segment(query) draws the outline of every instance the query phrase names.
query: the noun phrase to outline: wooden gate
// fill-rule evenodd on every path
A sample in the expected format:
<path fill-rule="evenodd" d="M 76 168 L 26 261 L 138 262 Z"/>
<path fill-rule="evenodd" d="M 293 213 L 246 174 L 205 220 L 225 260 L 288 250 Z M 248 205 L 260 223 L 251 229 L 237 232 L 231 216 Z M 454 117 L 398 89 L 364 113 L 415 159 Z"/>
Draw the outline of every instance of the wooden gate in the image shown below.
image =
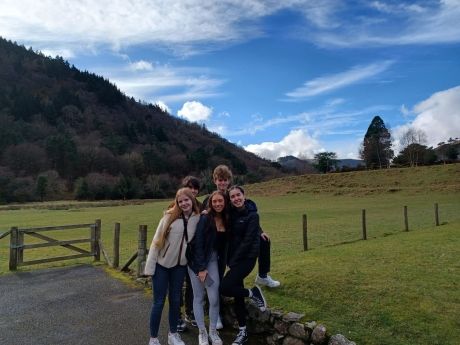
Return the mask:
<path fill-rule="evenodd" d="M 10 234 L 10 247 L 9 270 L 15 270 L 21 266 L 31 265 L 57 261 L 81 258 L 93 256 L 95 261 L 100 261 L 100 255 L 101 221 L 96 219 L 95 223 L 85 224 L 78 224 L 58 226 L 41 227 L 35 228 L 24 228 L 12 227 L 9 232 Z M 52 257 L 28 261 L 24 261 L 24 251 L 28 249 L 50 247 L 53 246 L 61 246 L 70 250 L 79 253 L 65 256 Z M 69 231 L 84 228 L 89 228 L 89 238 L 66 240 L 58 240 L 42 234 L 47 231 Z M 41 243 L 25 244 L 25 235 L 40 239 L 46 241 Z M 90 251 L 74 246 L 81 243 L 91 243 Z"/>

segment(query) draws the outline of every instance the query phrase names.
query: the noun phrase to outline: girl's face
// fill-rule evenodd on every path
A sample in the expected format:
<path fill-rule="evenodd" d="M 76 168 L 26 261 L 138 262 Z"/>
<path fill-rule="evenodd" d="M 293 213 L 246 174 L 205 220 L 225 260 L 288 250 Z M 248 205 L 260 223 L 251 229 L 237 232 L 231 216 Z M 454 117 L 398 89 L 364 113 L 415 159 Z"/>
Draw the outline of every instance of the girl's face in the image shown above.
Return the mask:
<path fill-rule="evenodd" d="M 244 206 L 245 198 L 244 194 L 237 188 L 233 189 L 232 189 L 229 194 L 232 205 L 237 208 L 240 208 Z"/>
<path fill-rule="evenodd" d="M 183 194 L 179 196 L 177 200 L 178 204 L 178 205 L 185 214 L 187 214 L 191 213 L 193 204 L 192 201 L 187 195 Z"/>
<path fill-rule="evenodd" d="M 212 199 L 211 205 L 213 210 L 218 213 L 220 213 L 224 210 L 225 206 L 225 201 L 224 197 L 219 194 L 215 194 Z"/>

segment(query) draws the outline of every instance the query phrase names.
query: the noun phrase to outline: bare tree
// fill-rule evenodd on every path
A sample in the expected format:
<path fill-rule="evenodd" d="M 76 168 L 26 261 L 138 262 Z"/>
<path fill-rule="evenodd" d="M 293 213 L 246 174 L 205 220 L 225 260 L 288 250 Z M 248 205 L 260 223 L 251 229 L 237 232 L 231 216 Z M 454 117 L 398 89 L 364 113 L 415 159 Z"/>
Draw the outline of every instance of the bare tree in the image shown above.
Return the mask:
<path fill-rule="evenodd" d="M 421 151 L 418 148 L 427 142 L 427 134 L 422 130 L 411 127 L 401 134 L 400 141 L 405 151 L 406 151 L 410 166 L 412 167 L 417 166 L 419 161 L 422 157 L 419 157 Z"/>

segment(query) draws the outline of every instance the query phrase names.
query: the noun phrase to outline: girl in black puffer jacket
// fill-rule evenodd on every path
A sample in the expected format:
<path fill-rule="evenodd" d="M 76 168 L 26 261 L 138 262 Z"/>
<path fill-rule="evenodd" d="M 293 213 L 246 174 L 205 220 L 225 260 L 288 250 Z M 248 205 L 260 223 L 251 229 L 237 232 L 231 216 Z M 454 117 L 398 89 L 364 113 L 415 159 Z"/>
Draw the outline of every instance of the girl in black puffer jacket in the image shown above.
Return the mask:
<path fill-rule="evenodd" d="M 232 345 L 240 345 L 247 341 L 248 338 L 246 328 L 246 311 L 244 301 L 244 297 L 249 297 L 260 310 L 265 312 L 266 304 L 263 294 L 259 287 L 255 286 L 250 289 L 244 288 L 244 280 L 251 272 L 255 266 L 259 252 L 260 240 L 260 232 L 259 217 L 257 212 L 249 212 L 245 205 L 245 201 L 244 190 L 238 186 L 234 186 L 229 189 L 229 196 L 232 207 L 230 221 L 230 235 L 227 264 L 229 268 L 221 283 L 221 293 L 225 296 L 234 297 L 234 307 L 240 330 Z"/>

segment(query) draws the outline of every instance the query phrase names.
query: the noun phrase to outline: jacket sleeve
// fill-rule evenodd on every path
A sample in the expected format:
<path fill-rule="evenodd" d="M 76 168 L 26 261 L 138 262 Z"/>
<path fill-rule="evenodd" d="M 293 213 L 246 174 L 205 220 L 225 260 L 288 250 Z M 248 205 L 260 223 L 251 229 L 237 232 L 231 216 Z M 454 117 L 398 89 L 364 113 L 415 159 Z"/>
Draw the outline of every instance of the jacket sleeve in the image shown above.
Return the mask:
<path fill-rule="evenodd" d="M 144 274 L 146 275 L 153 276 L 155 272 L 156 265 L 158 258 L 159 253 L 159 249 L 155 246 L 155 242 L 159 239 L 161 234 L 165 231 L 164 226 L 166 222 L 166 220 L 168 216 L 166 215 L 164 216 L 163 216 L 158 225 L 154 236 L 151 243 L 149 251 L 144 270 Z"/>
<path fill-rule="evenodd" d="M 195 260 L 196 265 L 195 266 L 198 272 L 202 271 L 206 269 L 206 261 L 205 259 L 206 255 L 205 251 L 206 245 L 205 243 L 206 239 L 205 233 L 207 225 L 209 218 L 207 215 L 201 215 L 196 230 L 193 244 L 192 249 L 193 256 Z"/>
<path fill-rule="evenodd" d="M 246 258 L 257 257 L 259 252 L 260 244 L 260 232 L 259 215 L 256 213 L 249 213 L 248 220 L 245 232 L 240 244 L 232 257 L 232 261 L 239 260 L 242 258 Z"/>

